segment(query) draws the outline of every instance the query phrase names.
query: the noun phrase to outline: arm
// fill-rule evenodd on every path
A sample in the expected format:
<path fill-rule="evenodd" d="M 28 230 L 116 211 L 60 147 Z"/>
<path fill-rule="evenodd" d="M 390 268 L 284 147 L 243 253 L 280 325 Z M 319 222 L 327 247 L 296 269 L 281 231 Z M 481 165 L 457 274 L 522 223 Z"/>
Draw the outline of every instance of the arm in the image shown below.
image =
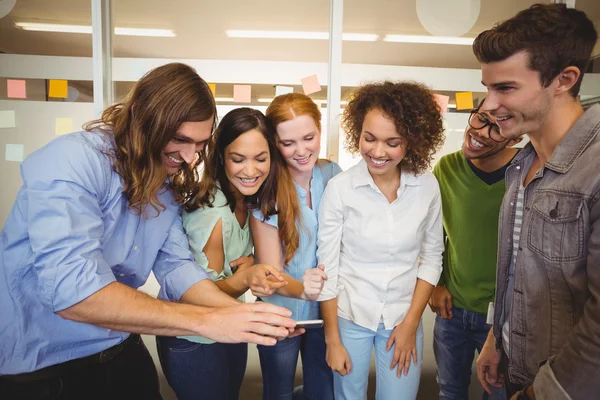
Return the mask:
<path fill-rule="evenodd" d="M 278 287 L 285 285 L 283 279 L 276 269 L 269 265 L 256 265 L 250 268 L 244 268 L 227 278 L 223 278 L 222 273 L 224 269 L 224 251 L 222 235 L 222 219 L 219 219 L 214 227 L 206 244 L 202 249 L 208 261 L 208 269 L 215 271 L 217 275 L 216 286 L 222 291 L 233 298 L 237 298 L 246 292 L 250 286 L 254 286 L 258 285 L 262 288 L 271 286 Z M 270 284 L 267 280 L 270 275 L 276 280 Z M 194 253 L 193 241 L 189 241 Z"/>
<path fill-rule="evenodd" d="M 403 321 L 395 327 L 387 343 L 387 352 L 394 348 L 394 354 L 391 366 L 392 370 L 398 364 L 397 376 L 401 376 L 403 369 L 406 376 L 412 358 L 417 365 L 416 342 L 416 333 L 424 310 L 435 286 L 439 279 L 442 270 L 443 234 L 440 191 L 436 180 L 434 178 L 432 189 L 434 193 L 423 225 L 424 233 L 420 248 L 417 276 L 417 281 L 410 307 Z"/>
<path fill-rule="evenodd" d="M 444 319 L 452 319 L 453 315 L 452 311 L 453 305 L 453 299 L 451 294 L 445 285 L 443 272 L 436 287 L 434 288 L 430 298 L 429 303 L 432 312 L 433 312 Z M 444 228 L 443 235 L 444 249 L 442 267 L 443 271 L 448 265 L 448 261 L 447 257 L 448 251 L 448 242 L 446 233 Z"/>
<path fill-rule="evenodd" d="M 279 271 L 283 273 L 284 279 L 289 283 L 285 286 L 277 289 L 275 292 L 280 295 L 304 300 L 308 300 L 305 294 L 305 289 L 303 283 L 284 273 L 283 260 L 283 254 L 282 245 L 278 229 L 268 223 L 261 221 L 253 215 L 250 218 L 250 225 L 254 242 L 255 254 L 260 263 L 275 266 Z"/>
<path fill-rule="evenodd" d="M 226 343 L 248 342 L 273 346 L 276 342 L 275 337 L 285 337 L 296 322 L 287 317 L 292 314 L 288 310 L 268 304 L 237 304 L 233 307 L 213 309 L 158 300 L 143 293 L 120 283 L 114 282 L 93 294 L 81 302 L 56 313 L 63 318 L 79 322 L 97 325 L 105 328 L 135 333 L 172 336 L 187 335 L 199 335 Z"/>
<path fill-rule="evenodd" d="M 538 398 L 566 399 L 570 398 L 579 399 L 596 397 L 600 390 L 600 379 L 589 379 L 593 376 L 597 377 L 600 370 L 600 226 L 600 200 L 596 200 L 590 210 L 590 232 L 586 265 L 587 282 L 589 297 L 583 306 L 583 313 L 573 328 L 566 341 L 555 356 L 550 358 L 540 369 L 533 383 L 533 390 Z"/>

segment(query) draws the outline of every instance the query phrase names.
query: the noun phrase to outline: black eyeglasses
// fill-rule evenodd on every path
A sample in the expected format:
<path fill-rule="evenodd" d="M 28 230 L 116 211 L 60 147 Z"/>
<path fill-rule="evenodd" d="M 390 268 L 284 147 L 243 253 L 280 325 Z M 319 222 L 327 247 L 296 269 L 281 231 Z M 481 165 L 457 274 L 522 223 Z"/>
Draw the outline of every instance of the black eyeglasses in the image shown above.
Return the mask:
<path fill-rule="evenodd" d="M 507 139 L 501 135 L 499 126 L 497 124 L 493 123 L 484 115 L 479 113 L 475 110 L 472 110 L 468 122 L 471 127 L 477 130 L 480 130 L 488 126 L 488 135 L 493 141 L 498 142 L 502 142 Z"/>

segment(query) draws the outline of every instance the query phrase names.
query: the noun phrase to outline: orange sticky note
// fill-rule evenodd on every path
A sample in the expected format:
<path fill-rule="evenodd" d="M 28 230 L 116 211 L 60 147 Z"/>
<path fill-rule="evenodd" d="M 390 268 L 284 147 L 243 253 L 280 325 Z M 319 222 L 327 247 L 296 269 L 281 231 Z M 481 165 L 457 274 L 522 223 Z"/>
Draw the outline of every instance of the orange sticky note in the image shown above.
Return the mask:
<path fill-rule="evenodd" d="M 68 80 L 49 80 L 49 97 L 56 98 L 67 98 L 68 92 Z"/>
<path fill-rule="evenodd" d="M 72 118 L 56 118 L 55 127 L 55 135 L 63 135 L 68 133 L 73 132 L 73 122 Z"/>
<path fill-rule="evenodd" d="M 208 83 L 208 85 L 213 95 L 213 97 L 216 97 L 216 84 L 214 83 Z"/>
<path fill-rule="evenodd" d="M 13 98 L 26 99 L 26 80 L 19 80 L 7 79 L 7 98 Z"/>
<path fill-rule="evenodd" d="M 434 94 L 434 99 L 438 105 L 442 114 L 446 113 L 448 106 L 449 100 L 449 96 L 442 95 L 438 94 Z"/>
<path fill-rule="evenodd" d="M 474 105 L 473 104 L 473 96 L 472 92 L 457 92 L 456 95 L 456 104 L 457 110 L 460 110 L 473 109 Z"/>
<path fill-rule="evenodd" d="M 317 75 L 312 75 L 301 79 L 302 86 L 305 94 L 308 95 L 321 91 L 321 87 L 318 80 Z"/>
<path fill-rule="evenodd" d="M 251 85 L 234 85 L 234 102 L 239 103 L 250 103 L 251 101 Z"/>

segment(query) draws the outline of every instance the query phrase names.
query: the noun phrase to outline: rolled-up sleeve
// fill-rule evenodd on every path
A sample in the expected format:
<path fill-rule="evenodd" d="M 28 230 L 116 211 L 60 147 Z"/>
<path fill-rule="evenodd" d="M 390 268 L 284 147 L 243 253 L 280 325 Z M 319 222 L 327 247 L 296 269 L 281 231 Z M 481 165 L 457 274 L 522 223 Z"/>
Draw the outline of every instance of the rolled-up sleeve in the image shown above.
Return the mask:
<path fill-rule="evenodd" d="M 323 289 L 317 301 L 326 301 L 337 297 L 339 292 L 338 287 L 339 263 L 343 226 L 343 206 L 334 181 L 328 184 L 326 188 L 320 205 L 319 214 L 319 227 L 318 231 L 317 252 L 318 263 L 324 265 L 328 279 L 325 281 Z"/>
<path fill-rule="evenodd" d="M 28 234 L 34 259 L 33 269 L 37 277 L 40 299 L 43 305 L 55 313 L 75 305 L 117 279 L 103 257 L 102 239 L 104 231 L 104 224 L 100 205 L 108 189 L 108 172 L 111 168 L 106 157 L 79 140 L 67 139 L 55 143 L 31 155 L 21 165 L 23 186 L 27 199 Z"/>
<path fill-rule="evenodd" d="M 432 175 L 431 189 L 434 193 L 427 215 L 424 227 L 424 234 L 419 257 L 419 263 L 417 277 L 429 283 L 434 286 L 438 283 L 442 270 L 442 255 L 444 250 L 443 237 L 442 212 L 441 196 L 437 181 Z"/>
<path fill-rule="evenodd" d="M 188 244 L 188 239 L 183 229 L 182 220 L 181 216 L 177 215 L 169 231 L 167 238 L 159 252 L 153 268 L 153 271 L 161 287 L 159 294 L 159 298 L 167 299 L 173 301 L 179 301 L 183 294 L 192 286 L 198 282 L 205 279 L 210 279 L 208 273 L 199 265 L 194 260 Z"/>

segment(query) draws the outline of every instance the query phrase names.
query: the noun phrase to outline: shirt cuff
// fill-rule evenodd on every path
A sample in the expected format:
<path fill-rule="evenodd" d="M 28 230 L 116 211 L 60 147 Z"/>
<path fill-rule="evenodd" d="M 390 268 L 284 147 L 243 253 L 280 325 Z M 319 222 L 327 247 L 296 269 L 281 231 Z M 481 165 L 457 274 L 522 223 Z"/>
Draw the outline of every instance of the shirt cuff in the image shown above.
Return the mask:
<path fill-rule="evenodd" d="M 79 303 L 108 285 L 117 281 L 111 269 L 103 262 L 96 262 L 97 266 L 88 265 L 93 262 L 88 261 L 79 268 L 70 271 L 64 275 L 56 276 L 52 282 L 46 281 L 44 289 L 46 301 L 45 305 L 54 312 L 62 311 Z M 55 286 L 54 282 L 57 282 Z"/>
<path fill-rule="evenodd" d="M 173 269 L 170 273 L 166 275 L 160 289 L 159 298 L 166 299 L 173 301 L 179 301 L 185 292 L 198 282 L 207 279 L 212 279 L 205 270 L 194 262 L 189 262 Z"/>
<path fill-rule="evenodd" d="M 435 287 L 439 281 L 441 274 L 441 268 L 428 265 L 421 265 L 418 267 L 417 278 L 421 279 L 429 283 Z"/>
<path fill-rule="evenodd" d="M 550 364 L 551 360 L 548 360 L 540 369 L 533 382 L 533 390 L 537 399 L 569 400 L 573 400 L 560 384 L 556 378 Z"/>

